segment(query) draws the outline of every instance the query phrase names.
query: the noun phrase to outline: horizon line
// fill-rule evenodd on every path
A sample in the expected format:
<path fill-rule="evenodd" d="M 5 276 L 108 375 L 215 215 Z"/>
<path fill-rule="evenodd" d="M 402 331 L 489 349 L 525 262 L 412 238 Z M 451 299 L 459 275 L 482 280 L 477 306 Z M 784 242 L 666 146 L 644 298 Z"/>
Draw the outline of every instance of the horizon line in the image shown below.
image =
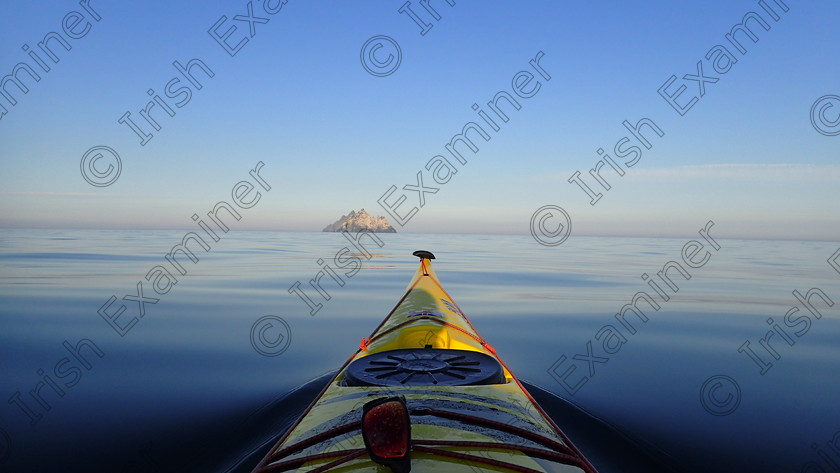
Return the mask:
<path fill-rule="evenodd" d="M 0 231 L 12 230 L 79 231 L 177 231 L 193 232 L 195 228 L 173 226 L 151 227 L 87 227 L 65 226 L 7 226 L 0 223 Z M 725 234 L 715 237 L 728 240 L 769 241 L 799 241 L 836 243 L 838 240 L 817 236 L 808 238 L 764 235 L 758 236 Z M 696 232 L 686 233 L 677 233 L 669 235 L 661 234 L 625 234 L 590 232 L 569 235 L 569 236 L 600 238 L 652 238 L 663 239 L 692 238 Z M 396 233 L 390 232 L 372 232 L 377 234 L 436 235 L 473 235 L 496 236 L 529 236 L 529 233 L 507 232 L 475 232 L 397 231 Z M 279 229 L 259 228 L 245 228 L 235 229 L 231 228 L 230 232 L 297 233 L 343 233 L 312 230 Z"/>

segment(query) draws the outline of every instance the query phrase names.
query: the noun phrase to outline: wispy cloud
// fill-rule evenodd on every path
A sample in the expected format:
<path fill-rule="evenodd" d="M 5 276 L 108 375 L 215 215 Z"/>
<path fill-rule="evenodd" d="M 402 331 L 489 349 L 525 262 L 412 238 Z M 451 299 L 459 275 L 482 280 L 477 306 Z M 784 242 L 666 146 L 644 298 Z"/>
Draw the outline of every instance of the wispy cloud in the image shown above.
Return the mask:
<path fill-rule="evenodd" d="M 835 181 L 840 179 L 840 165 L 786 164 L 709 164 L 707 165 L 689 165 L 670 168 L 650 168 L 628 169 L 625 178 L 633 180 L 658 180 L 730 179 L 756 181 Z"/>
<path fill-rule="evenodd" d="M 5 197 L 51 198 L 106 198 L 110 199 L 114 198 L 139 197 L 137 196 L 114 194 L 75 192 L 0 192 L 0 196 Z"/>

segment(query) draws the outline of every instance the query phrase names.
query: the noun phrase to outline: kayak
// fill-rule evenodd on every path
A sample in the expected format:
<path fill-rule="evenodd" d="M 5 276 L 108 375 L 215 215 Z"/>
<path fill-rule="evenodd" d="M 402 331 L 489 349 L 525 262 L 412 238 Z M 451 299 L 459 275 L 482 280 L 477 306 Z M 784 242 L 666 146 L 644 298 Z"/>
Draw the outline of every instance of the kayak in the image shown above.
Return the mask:
<path fill-rule="evenodd" d="M 414 251 L 421 261 L 404 294 L 394 308 L 370 336 L 362 339 L 359 349 L 342 367 L 292 427 L 287 430 L 253 471 L 259 473 L 294 471 L 301 472 L 527 472 L 596 472 L 594 468 L 538 404 L 474 327 L 441 285 L 431 266 L 434 255 L 427 251 Z"/>

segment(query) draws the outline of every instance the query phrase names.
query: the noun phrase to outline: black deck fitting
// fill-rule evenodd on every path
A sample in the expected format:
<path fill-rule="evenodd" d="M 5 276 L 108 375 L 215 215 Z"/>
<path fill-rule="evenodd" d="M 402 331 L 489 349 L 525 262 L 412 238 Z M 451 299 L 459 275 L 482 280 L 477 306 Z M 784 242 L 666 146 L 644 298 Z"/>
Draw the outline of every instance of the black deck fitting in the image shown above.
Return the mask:
<path fill-rule="evenodd" d="M 413 255 L 419 258 L 424 259 L 435 259 L 435 257 L 431 252 L 423 250 L 418 250 L 413 252 Z"/>

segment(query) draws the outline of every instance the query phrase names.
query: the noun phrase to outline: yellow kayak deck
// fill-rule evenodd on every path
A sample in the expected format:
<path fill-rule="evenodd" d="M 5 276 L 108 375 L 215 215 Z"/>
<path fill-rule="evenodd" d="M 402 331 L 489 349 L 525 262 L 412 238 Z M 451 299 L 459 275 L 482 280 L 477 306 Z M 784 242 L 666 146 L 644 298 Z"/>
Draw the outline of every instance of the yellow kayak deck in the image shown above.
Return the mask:
<path fill-rule="evenodd" d="M 431 266 L 432 253 L 419 251 L 414 254 L 421 258 L 419 266 L 400 301 L 374 332 L 363 340 L 358 351 L 348 360 L 299 420 L 277 443 L 253 472 L 260 473 L 287 471 L 306 472 L 391 472 L 391 468 L 374 462 L 363 439 L 361 421 L 363 407 L 372 400 L 402 396 L 410 414 L 410 471 L 415 472 L 596 472 L 593 468 L 533 399 L 473 326 L 441 285 Z"/>

